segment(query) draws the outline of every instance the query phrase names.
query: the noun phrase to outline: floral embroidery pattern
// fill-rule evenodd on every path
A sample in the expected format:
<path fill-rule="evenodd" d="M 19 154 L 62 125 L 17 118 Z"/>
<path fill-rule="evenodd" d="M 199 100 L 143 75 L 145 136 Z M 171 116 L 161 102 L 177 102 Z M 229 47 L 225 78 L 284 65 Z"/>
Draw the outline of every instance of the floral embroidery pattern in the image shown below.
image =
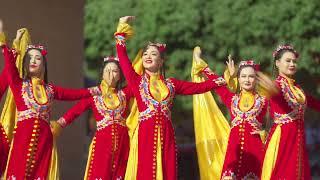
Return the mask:
<path fill-rule="evenodd" d="M 119 98 L 120 104 L 116 109 L 110 109 L 105 105 L 103 97 L 101 95 L 97 96 L 93 96 L 93 100 L 96 108 L 101 116 L 105 118 L 101 119 L 103 120 L 97 121 L 97 130 L 100 130 L 112 124 L 116 123 L 123 126 L 126 126 L 125 122 L 125 118 L 122 117 L 122 115 L 126 109 L 126 103 L 125 94 L 121 89 L 119 92 L 118 90 L 117 97 Z M 98 90 L 100 91 L 101 90 L 97 87 Z M 98 93 L 101 94 L 102 94 L 102 92 Z"/>
<path fill-rule="evenodd" d="M 46 92 L 48 100 L 46 104 L 41 104 L 37 103 L 33 94 L 32 87 L 30 80 L 24 80 L 22 84 L 22 97 L 24 101 L 24 102 L 28 109 L 23 111 L 18 111 L 18 121 L 22 121 L 31 118 L 37 118 L 42 119 L 48 122 L 49 120 L 51 109 L 51 104 L 53 100 L 54 96 L 54 91 L 51 85 L 44 85 L 45 87 Z"/>
<path fill-rule="evenodd" d="M 149 79 L 144 75 L 141 80 L 139 87 L 140 94 L 142 100 L 148 108 L 142 112 L 139 113 L 139 120 L 142 121 L 146 120 L 155 115 L 158 109 L 160 108 L 162 113 L 169 119 L 170 119 L 171 115 L 170 107 L 172 106 L 172 102 L 174 97 L 174 84 L 172 83 L 170 79 L 165 80 L 165 83 L 169 90 L 169 94 L 167 98 L 160 102 L 156 100 L 152 97 L 150 92 L 149 89 Z"/>
<path fill-rule="evenodd" d="M 289 84 L 286 79 L 282 78 L 283 77 L 278 77 L 276 81 L 280 84 L 281 90 L 285 100 L 292 109 L 292 111 L 291 112 L 286 114 L 282 114 L 275 112 L 274 115 L 274 122 L 278 124 L 284 124 L 292 122 L 296 120 L 298 120 L 303 119 L 305 110 L 306 108 L 306 102 L 304 103 L 299 103 L 297 99 L 291 89 Z M 302 91 L 303 93 L 302 89 L 298 88 Z"/>
<path fill-rule="evenodd" d="M 236 180 L 236 176 L 234 172 L 230 170 L 228 171 L 224 171 L 221 177 L 221 180 Z"/>
<path fill-rule="evenodd" d="M 255 97 L 255 102 L 251 110 L 244 112 L 239 109 L 239 106 L 240 96 L 238 95 L 233 96 L 231 106 L 231 113 L 232 113 L 234 117 L 231 123 L 232 125 L 231 129 L 232 128 L 239 125 L 240 124 L 244 121 L 247 121 L 253 128 L 253 132 L 251 133 L 258 133 L 258 131 L 260 131 L 262 127 L 262 125 L 257 119 L 257 117 L 261 112 L 265 104 L 265 98 L 256 94 Z"/>

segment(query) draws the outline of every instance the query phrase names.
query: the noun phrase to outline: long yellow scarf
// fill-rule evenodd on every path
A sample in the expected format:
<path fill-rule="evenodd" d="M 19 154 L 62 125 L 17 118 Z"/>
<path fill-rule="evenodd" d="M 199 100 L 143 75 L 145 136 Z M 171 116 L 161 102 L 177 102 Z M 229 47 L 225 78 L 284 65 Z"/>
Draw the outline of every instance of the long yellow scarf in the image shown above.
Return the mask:
<path fill-rule="evenodd" d="M 217 105 L 210 91 L 203 94 L 193 95 L 194 128 L 195 130 L 196 145 L 198 157 L 198 161 L 200 172 L 200 179 L 205 180 L 220 179 L 224 161 L 230 130 L 230 127 L 226 119 Z M 200 60 L 200 64 L 196 63 L 195 59 L 193 59 L 192 70 L 191 77 L 193 82 L 201 82 L 205 79 L 199 75 L 199 72 L 208 65 L 202 60 Z"/>

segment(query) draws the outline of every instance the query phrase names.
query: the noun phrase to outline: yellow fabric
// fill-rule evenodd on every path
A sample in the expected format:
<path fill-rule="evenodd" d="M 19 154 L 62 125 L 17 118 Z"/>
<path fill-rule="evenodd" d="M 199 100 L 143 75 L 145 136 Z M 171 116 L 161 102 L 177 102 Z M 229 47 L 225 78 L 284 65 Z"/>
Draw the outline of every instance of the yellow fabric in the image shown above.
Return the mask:
<path fill-rule="evenodd" d="M 271 95 L 265 87 L 261 86 L 262 85 L 258 82 L 256 86 L 256 91 L 259 95 L 264 96 L 268 98 L 272 97 L 271 96 Z"/>
<path fill-rule="evenodd" d="M 131 38 L 134 34 L 134 32 L 132 28 L 129 24 L 125 23 L 118 23 L 117 29 L 116 33 L 124 33 L 126 34 L 126 38 L 127 40 Z"/>
<path fill-rule="evenodd" d="M 4 32 L 0 32 L 0 45 L 5 44 L 6 44 L 6 37 Z"/>
<path fill-rule="evenodd" d="M 9 140 L 11 140 L 13 135 L 13 132 L 16 121 L 16 107 L 12 93 L 9 87 L 7 93 L 5 102 L 2 111 L 0 119 L 1 123 L 3 126 L 8 136 Z M 14 49 L 19 53 L 17 57 L 16 64 L 18 68 L 19 74 L 20 72 L 20 77 L 22 77 L 22 73 L 23 59 L 24 56 L 26 51 L 27 45 L 30 44 L 31 40 L 29 33 L 27 29 L 25 29 L 25 31 L 21 38 L 20 42 L 19 42 L 15 40 L 13 46 Z"/>
<path fill-rule="evenodd" d="M 93 139 L 91 143 L 89 148 L 88 159 L 87 160 L 85 173 L 84 180 L 87 180 L 88 178 L 88 176 L 90 165 L 92 153 L 92 147 L 94 143 L 95 139 Z"/>
<path fill-rule="evenodd" d="M 277 125 L 277 126 L 270 140 L 264 159 L 262 170 L 261 180 L 270 180 L 272 172 L 274 168 L 277 158 L 279 147 L 280 140 L 281 136 L 281 125 Z"/>
<path fill-rule="evenodd" d="M 202 59 L 198 59 L 198 62 L 195 64 L 197 65 L 192 67 L 192 71 L 191 73 L 196 75 L 200 73 L 202 71 L 207 67 L 208 67 L 208 64 Z"/>
<path fill-rule="evenodd" d="M 8 163 L 11 156 L 12 148 L 11 147 L 13 146 L 14 140 L 14 138 L 11 142 L 9 151 L 8 156 L 8 160 L 6 166 L 5 172 L 4 173 L 1 177 L 0 180 L 2 178 L 6 180 L 7 179 L 6 174 L 7 176 L 7 170 L 9 163 Z"/>
<path fill-rule="evenodd" d="M 58 121 L 50 121 L 50 125 L 52 129 L 52 133 L 54 140 L 58 137 L 59 137 L 62 132 L 63 129 L 59 123 L 56 122 Z"/>
<path fill-rule="evenodd" d="M 32 77 L 31 80 L 32 84 L 33 94 L 36 100 L 39 104 L 43 104 L 47 103 L 48 99 L 47 97 L 45 88 L 43 84 L 43 80 L 40 79 L 35 77 Z"/>
<path fill-rule="evenodd" d="M 304 93 L 300 90 L 302 89 L 300 89 L 294 85 L 295 80 L 291 79 L 287 77 L 283 77 L 286 78 L 288 80 L 290 89 L 291 89 L 294 95 L 297 99 L 298 102 L 302 104 L 305 103 L 305 98 L 306 98 Z"/>
<path fill-rule="evenodd" d="M 224 72 L 224 78 L 226 81 L 228 87 L 231 91 L 235 93 L 237 90 L 238 85 L 238 81 L 237 77 L 231 77 L 228 68 L 226 68 Z"/>
<path fill-rule="evenodd" d="M 138 111 L 136 99 L 134 97 L 130 103 L 130 113 L 126 120 L 126 124 L 129 130 L 130 142 L 130 148 L 125 177 L 125 180 L 136 180 L 137 171 L 138 155 L 138 134 L 139 124 L 138 119 L 139 111 Z M 142 58 L 141 60 L 142 54 L 142 50 L 139 50 L 139 51 L 132 64 L 135 70 L 139 75 L 143 75 L 143 71 Z"/>
<path fill-rule="evenodd" d="M 156 173 L 156 180 L 163 180 L 162 164 L 162 151 L 161 144 L 160 131 L 160 127 L 158 127 L 158 134 L 157 147 L 156 162 L 157 160 L 156 164 L 157 162 Z"/>
<path fill-rule="evenodd" d="M 130 149 L 129 154 L 126 171 L 125 178 L 125 180 L 136 180 L 137 172 L 138 154 L 138 134 L 139 124 L 132 134 L 131 138 L 130 139 Z"/>
<path fill-rule="evenodd" d="M 100 84 L 102 92 L 103 99 L 106 106 L 110 109 L 115 109 L 120 105 L 120 101 L 115 90 L 115 88 L 109 87 L 109 85 L 104 81 L 106 80 L 102 80 L 101 84 Z"/>
<path fill-rule="evenodd" d="M 56 141 L 57 140 L 53 139 L 53 143 L 52 154 L 50 163 L 50 167 L 49 168 L 47 180 L 58 180 L 60 179 L 59 172 L 59 165 L 58 152 L 57 148 Z"/>
<path fill-rule="evenodd" d="M 240 97 L 239 106 L 240 110 L 244 112 L 248 111 L 254 104 L 255 99 L 255 95 L 251 92 L 246 91 L 242 90 L 241 93 Z"/>
<path fill-rule="evenodd" d="M 266 141 L 268 134 L 266 130 L 260 130 L 259 132 L 260 138 L 263 143 L 266 143 Z"/>
<path fill-rule="evenodd" d="M 161 79 L 159 74 L 155 75 L 150 75 L 150 82 L 149 86 L 151 95 L 158 101 L 160 102 L 160 101 L 164 100 L 167 96 L 169 92 L 168 88 L 167 87 Z"/>
<path fill-rule="evenodd" d="M 198 156 L 198 161 L 200 172 L 200 179 L 205 180 L 220 179 L 221 173 L 223 166 L 226 151 L 230 130 L 230 126 L 217 105 L 211 93 L 207 91 L 207 93 L 197 95 L 193 95 L 193 101 L 194 123 L 196 143 L 197 152 Z M 193 60 L 192 70 L 192 74 L 191 74 L 193 82 L 201 82 L 205 80 L 198 75 L 194 73 L 198 67 L 195 60 Z"/>

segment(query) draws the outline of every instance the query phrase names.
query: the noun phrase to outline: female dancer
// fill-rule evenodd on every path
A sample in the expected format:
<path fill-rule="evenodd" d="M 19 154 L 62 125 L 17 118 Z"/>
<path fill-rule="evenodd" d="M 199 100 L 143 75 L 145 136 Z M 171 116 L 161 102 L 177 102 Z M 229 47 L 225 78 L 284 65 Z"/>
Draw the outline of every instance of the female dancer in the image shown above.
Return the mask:
<path fill-rule="evenodd" d="M 0 124 L 0 178 L 3 173 L 5 169 L 6 164 L 9 150 L 9 140 L 5 131 L 1 123 Z M 7 89 L 8 85 L 8 83 L 6 73 L 5 69 L 4 71 L 3 69 L 0 75 L 0 100 Z M 5 41 L 5 35 L 3 31 L 3 24 L 1 20 L 0 21 L 0 44 L 1 48 L 6 42 Z"/>
<path fill-rule="evenodd" d="M 275 81 L 280 91 L 277 95 L 271 98 L 270 103 L 270 111 L 273 118 L 274 122 L 269 135 L 266 152 L 263 165 L 262 175 L 261 179 L 302 179 L 307 180 L 311 179 L 310 168 L 307 151 L 305 143 L 304 120 L 304 113 L 307 106 L 319 111 L 320 111 L 320 101 L 304 93 L 300 86 L 297 84 L 293 78 L 297 70 L 297 63 L 299 55 L 291 45 L 280 45 L 274 52 L 273 54 L 275 66 L 278 70 L 278 76 Z"/>
<path fill-rule="evenodd" d="M 53 142 L 53 135 L 50 128 L 49 121 L 51 109 L 51 105 L 54 99 L 63 100 L 75 100 L 90 96 L 90 91 L 86 89 L 80 90 L 74 90 L 61 88 L 47 83 L 47 65 L 46 55 L 47 53 L 43 46 L 39 45 L 29 45 L 23 63 L 23 78 L 20 79 L 13 55 L 10 51 L 7 46 L 3 45 L 3 51 L 5 58 L 5 67 L 7 67 L 8 78 L 14 97 L 18 112 L 18 118 L 6 169 L 5 175 L 5 179 L 36 179 L 43 180 L 47 178 L 51 157 Z M 17 36 L 21 38 L 24 30 L 19 30 Z M 58 127 L 55 121 L 53 130 Z"/>
<path fill-rule="evenodd" d="M 121 82 L 123 77 L 118 60 L 118 58 L 110 57 L 105 57 L 102 74 L 102 83 L 93 90 L 97 92 L 97 95 L 80 101 L 63 116 L 57 122 L 63 127 L 65 127 L 69 124 L 84 111 L 90 108 L 92 109 L 97 123 L 97 131 L 92 141 L 90 148 L 86 171 L 84 179 L 105 179 L 116 180 L 124 178 L 129 151 L 129 140 L 128 131 L 126 124 L 127 111 L 130 99 L 133 95 L 128 87 L 124 88 L 121 87 Z"/>
<path fill-rule="evenodd" d="M 125 41 L 131 34 L 127 33 L 130 26 L 126 23 L 134 17 L 127 16 L 120 19 L 120 22 L 118 27 L 118 31 L 115 35 L 117 44 L 116 45 L 121 67 L 122 68 L 129 87 L 131 88 L 136 99 L 139 111 L 138 148 L 138 153 L 137 176 L 133 177 L 139 180 L 146 179 L 163 179 L 168 180 L 173 179 L 177 179 L 177 174 L 176 145 L 173 127 L 171 121 L 171 109 L 174 96 L 178 94 L 188 95 L 206 92 L 224 82 L 219 80 L 211 80 L 201 83 L 194 83 L 178 80 L 173 78 L 165 79 L 160 73 L 163 68 L 164 59 L 163 54 L 165 49 L 165 45 L 152 43 L 148 44 L 143 51 L 142 60 L 144 71 L 142 75 L 137 74 L 132 67 L 126 51 Z M 121 31 L 126 29 L 127 32 Z"/>
<path fill-rule="evenodd" d="M 237 76 L 238 82 L 240 86 L 240 93 L 233 93 L 225 86 L 215 88 L 214 90 L 220 97 L 223 103 L 226 105 L 230 112 L 231 116 L 231 130 L 229 135 L 229 139 L 222 171 L 221 175 L 221 179 L 259 179 L 261 170 L 261 164 L 264 150 L 262 141 L 259 134 L 262 129 L 263 119 L 266 113 L 268 102 L 266 97 L 259 95 L 256 91 L 257 77 L 257 73 L 259 70 L 259 65 L 255 64 L 253 60 L 241 61 L 239 65 L 238 72 L 235 71 L 234 62 L 229 55 L 229 58 L 227 64 L 231 77 Z M 209 78 L 217 78 L 218 76 L 210 70 L 206 64 L 200 59 L 200 51 L 195 55 L 195 59 L 199 65 L 204 65 L 202 73 Z"/>

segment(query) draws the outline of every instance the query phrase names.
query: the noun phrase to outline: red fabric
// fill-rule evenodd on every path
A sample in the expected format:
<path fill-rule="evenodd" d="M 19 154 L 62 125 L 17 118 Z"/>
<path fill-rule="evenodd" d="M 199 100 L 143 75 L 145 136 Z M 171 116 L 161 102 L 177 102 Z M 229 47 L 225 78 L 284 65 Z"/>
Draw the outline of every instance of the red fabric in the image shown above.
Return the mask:
<path fill-rule="evenodd" d="M 121 125 L 117 123 L 113 123 L 102 129 L 98 129 L 93 139 L 93 144 L 91 158 L 90 160 L 88 156 L 89 167 L 88 179 L 92 180 L 99 179 L 105 179 L 116 180 L 121 177 L 124 178 L 128 158 L 129 150 L 129 141 L 128 130 L 126 126 Z M 99 102 L 93 97 L 89 97 L 91 98 L 81 100 L 64 115 L 63 117 L 65 120 L 66 125 L 70 124 L 77 117 L 86 110 L 90 108 L 92 109 L 97 123 L 101 122 L 106 117 L 98 111 L 106 111 L 107 107 L 105 106 L 103 101 Z M 121 115 L 123 119 L 123 123 L 125 124 L 125 119 L 127 116 L 127 106 L 131 97 L 134 97 L 130 89 L 126 87 L 127 88 L 122 89 L 118 96 L 123 96 L 126 103 L 125 102 L 126 107 L 121 111 Z M 110 118 L 108 121 L 112 121 L 118 117 L 114 117 L 115 111 L 120 111 L 118 107 L 110 113 L 109 112 Z M 102 101 L 104 99 L 101 95 L 100 87 L 96 87 L 99 91 L 100 97 Z M 96 103 L 103 103 L 102 106 L 101 105 Z M 120 106 L 122 105 L 120 101 Z M 120 100 L 123 98 L 119 98 Z"/>
<path fill-rule="evenodd" d="M 129 86 L 132 90 L 137 101 L 138 108 L 140 113 L 139 118 L 140 124 L 139 128 L 138 147 L 138 166 L 137 179 L 142 180 L 149 179 L 147 180 L 155 179 L 156 171 L 156 156 L 157 150 L 156 150 L 158 139 L 158 126 L 160 129 L 160 135 L 162 147 L 162 171 L 164 180 L 173 180 L 177 179 L 177 151 L 174 131 L 171 120 L 171 111 L 173 100 L 176 94 L 188 95 L 206 92 L 217 86 L 212 80 L 201 83 L 195 83 L 182 81 L 172 78 L 166 79 L 162 79 L 169 89 L 168 97 L 161 102 L 157 102 L 152 96 L 149 89 L 149 76 L 145 74 L 141 76 L 136 73 L 133 68 L 127 55 L 126 48 L 124 42 L 118 42 L 116 46 L 121 68 L 123 71 Z"/>
<path fill-rule="evenodd" d="M 5 169 L 8 155 L 9 149 L 9 141 L 4 129 L 3 128 L 3 127 L 0 123 L 0 174 L 3 174 Z"/>
<path fill-rule="evenodd" d="M 66 100 L 74 100 L 91 96 L 90 92 L 86 89 L 80 90 L 76 90 L 66 89 L 49 84 L 45 84 L 48 102 L 42 105 L 36 102 L 33 95 L 30 81 L 21 79 L 15 64 L 13 55 L 8 48 L 4 47 L 3 50 L 5 57 L 5 66 L 8 74 L 8 78 L 15 101 L 17 107 L 18 113 L 27 112 L 26 110 L 35 111 L 39 114 L 28 117 L 18 118 L 17 126 L 15 132 L 11 149 L 11 154 L 8 160 L 7 178 L 26 179 L 39 179 L 41 180 L 46 179 L 50 162 L 52 147 L 52 135 L 48 119 L 43 119 L 44 116 L 50 118 L 51 106 L 53 99 Z M 31 92 L 31 95 L 27 94 Z"/>
<path fill-rule="evenodd" d="M 290 90 L 288 80 L 283 77 L 277 76 L 276 82 L 281 92 L 277 95 L 271 98 L 270 104 L 270 108 L 271 116 L 277 121 L 276 114 L 287 114 L 295 110 L 299 110 L 298 114 L 296 119 L 289 121 L 281 124 L 281 133 L 280 144 L 276 162 L 275 167 L 272 173 L 271 180 L 285 179 L 302 179 L 307 180 L 311 179 L 310 168 L 306 146 L 305 141 L 304 118 L 304 110 L 306 106 L 313 108 L 318 111 L 320 111 L 320 101 L 315 99 L 308 95 L 306 97 L 306 104 L 299 104 L 295 105 L 293 102 L 297 99 Z M 268 139 L 268 143 L 269 142 L 277 126 L 276 122 L 271 129 Z M 295 85 L 300 88 L 296 83 Z"/>
<path fill-rule="evenodd" d="M 229 137 L 227 149 L 225 157 L 224 164 L 221 176 L 222 179 L 226 176 L 231 176 L 236 179 L 259 179 L 261 172 L 261 168 L 263 155 L 264 151 L 264 147 L 259 134 L 257 133 L 252 134 L 256 129 L 247 121 L 241 121 L 238 125 L 233 126 L 236 122 L 236 114 L 234 110 L 236 108 L 240 110 L 238 107 L 238 101 L 235 101 L 240 98 L 241 95 L 230 92 L 226 86 L 222 86 L 214 89 L 228 109 L 230 113 L 231 117 L 231 129 Z M 252 110 L 253 114 L 248 117 L 254 117 L 258 122 L 262 124 L 266 113 L 268 104 L 265 98 L 256 95 L 255 103 L 252 108 L 247 111 L 248 114 Z M 217 75 L 211 72 L 210 68 L 206 68 L 203 72 L 209 79 L 217 78 Z M 261 106 L 258 106 L 257 100 L 261 102 Z M 241 119 L 244 120 L 245 116 L 242 116 Z M 256 110 L 255 107 L 259 107 Z"/>
<path fill-rule="evenodd" d="M 0 125 L 0 174 L 3 174 L 5 169 L 8 155 L 9 149 L 9 141 L 6 133 L 1 124 Z M 3 70 L 0 75 L 0 100 L 8 87 L 8 82 L 6 74 L 6 70 Z M 1 46 L 4 47 L 6 46 Z"/>

